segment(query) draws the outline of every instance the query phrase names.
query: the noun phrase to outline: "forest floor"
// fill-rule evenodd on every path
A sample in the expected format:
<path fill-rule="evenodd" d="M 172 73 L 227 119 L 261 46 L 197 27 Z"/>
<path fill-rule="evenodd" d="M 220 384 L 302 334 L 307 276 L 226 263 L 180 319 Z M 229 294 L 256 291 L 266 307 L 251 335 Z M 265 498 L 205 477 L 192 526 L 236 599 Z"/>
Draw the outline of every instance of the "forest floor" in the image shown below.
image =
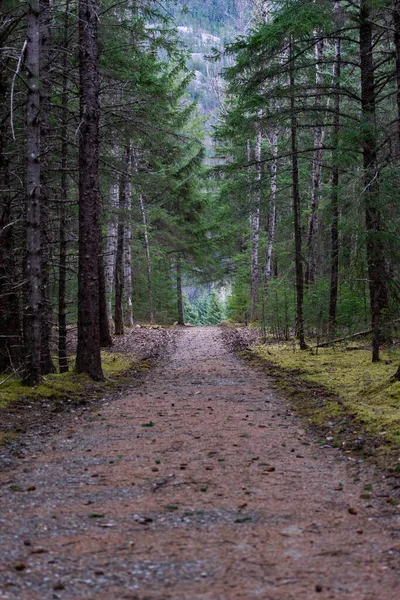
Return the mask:
<path fill-rule="evenodd" d="M 102 403 L 100 410 L 79 410 L 65 418 L 62 430 L 46 437 L 32 436 L 7 470 L 0 474 L 0 599 L 5 600 L 129 600 L 317 600 L 396 600 L 400 593 L 400 509 L 390 502 L 394 488 L 379 469 L 327 444 L 317 443 L 293 412 L 291 402 L 270 386 L 268 378 L 238 358 L 224 344 L 220 327 L 182 328 L 174 351 L 155 367 L 135 389 Z"/>

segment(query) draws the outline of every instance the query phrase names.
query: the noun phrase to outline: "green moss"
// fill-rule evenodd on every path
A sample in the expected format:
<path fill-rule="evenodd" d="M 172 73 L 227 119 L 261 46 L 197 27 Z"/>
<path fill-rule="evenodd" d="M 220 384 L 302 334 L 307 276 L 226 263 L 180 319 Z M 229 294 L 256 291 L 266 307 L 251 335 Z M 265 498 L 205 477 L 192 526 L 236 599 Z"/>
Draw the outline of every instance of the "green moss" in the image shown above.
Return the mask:
<path fill-rule="evenodd" d="M 0 389 L 1 391 L 0 408 L 4 408 L 11 403 L 17 400 L 27 400 L 31 401 L 47 399 L 63 399 L 69 397 L 79 398 L 81 396 L 87 396 L 88 392 L 102 391 L 105 387 L 109 387 L 113 379 L 119 379 L 126 373 L 134 368 L 138 371 L 149 368 L 149 364 L 134 363 L 129 357 L 118 353 L 102 352 L 102 361 L 103 371 L 107 381 L 106 383 L 95 383 L 90 378 L 85 375 L 77 375 L 72 368 L 68 373 L 46 375 L 43 379 L 42 385 L 33 388 L 22 385 L 21 381 L 15 378 L 5 379 Z"/>
<path fill-rule="evenodd" d="M 310 419 L 315 424 L 326 424 L 330 418 L 351 415 L 355 423 L 361 426 L 367 432 L 390 444 L 399 444 L 400 418 L 400 382 L 392 383 L 391 378 L 400 362 L 400 350 L 382 352 L 382 360 L 378 363 L 371 363 L 371 352 L 361 348 L 326 348 L 310 351 L 301 351 L 289 344 L 259 345 L 253 351 L 255 355 L 297 376 L 303 381 L 322 386 L 330 393 L 325 400 L 320 401 L 318 407 L 313 409 Z M 285 385 L 289 389 L 291 385 L 289 380 Z"/>
<path fill-rule="evenodd" d="M 18 435 L 16 433 L 10 432 L 0 432 L 0 446 L 6 446 L 16 439 L 17 439 Z"/>

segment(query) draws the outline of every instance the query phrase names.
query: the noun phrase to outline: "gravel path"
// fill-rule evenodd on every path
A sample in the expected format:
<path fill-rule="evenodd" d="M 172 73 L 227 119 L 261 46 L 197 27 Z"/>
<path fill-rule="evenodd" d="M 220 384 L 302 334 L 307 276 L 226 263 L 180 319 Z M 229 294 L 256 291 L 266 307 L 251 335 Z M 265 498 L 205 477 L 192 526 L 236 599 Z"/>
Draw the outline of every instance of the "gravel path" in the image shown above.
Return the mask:
<path fill-rule="evenodd" d="M 20 458 L 16 467 L 0 475 L 0 599 L 5 600 L 125 600 L 249 600 L 255 598 L 266 600 L 394 600 L 400 597 L 400 510 L 386 502 L 383 478 L 340 451 L 316 445 L 290 410 L 290 403 L 268 388 L 268 381 L 227 351 L 223 346 L 219 328 L 189 328 L 182 333 L 173 356 L 151 372 L 140 388 L 94 412 L 80 412 L 63 432 L 30 449 L 34 455 Z"/>

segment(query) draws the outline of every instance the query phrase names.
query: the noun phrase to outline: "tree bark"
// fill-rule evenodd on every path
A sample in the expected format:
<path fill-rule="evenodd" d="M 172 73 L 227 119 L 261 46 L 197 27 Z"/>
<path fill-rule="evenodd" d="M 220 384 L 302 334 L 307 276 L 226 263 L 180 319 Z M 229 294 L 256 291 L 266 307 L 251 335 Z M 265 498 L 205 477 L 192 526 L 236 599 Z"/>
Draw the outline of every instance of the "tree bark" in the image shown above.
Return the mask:
<path fill-rule="evenodd" d="M 305 279 L 305 285 L 314 284 L 316 275 L 316 261 L 315 238 L 318 228 L 318 211 L 321 193 L 321 177 L 324 135 L 324 129 L 319 125 L 314 128 L 314 150 L 312 166 L 312 181 L 311 204 L 311 211 L 309 219 L 306 241 L 307 257 Z M 319 89 L 322 82 L 322 67 L 324 43 L 323 39 L 319 39 L 315 46 L 315 53 L 316 71 L 315 75 L 316 93 L 314 106 L 316 110 L 316 118 L 320 120 L 319 110 L 321 106 L 321 95 Z"/>
<path fill-rule="evenodd" d="M 262 163 L 261 165 L 262 145 L 262 132 L 260 122 L 256 126 L 255 160 L 256 164 L 255 169 L 255 183 L 254 206 L 252 207 L 251 222 L 251 301 L 250 320 L 253 321 L 257 320 L 259 316 L 259 288 L 260 284 L 259 261 L 259 243 L 260 221 L 261 187 Z M 258 118 L 260 118 L 262 113 L 259 110 Z"/>
<path fill-rule="evenodd" d="M 66 308 L 67 256 L 67 233 L 66 231 L 68 219 L 68 175 L 67 173 L 68 161 L 68 76 L 67 72 L 68 66 L 68 52 L 69 46 L 68 42 L 69 30 L 69 2 L 67 2 L 64 20 L 63 56 L 62 61 L 63 66 L 62 87 L 62 112 L 61 135 L 61 192 L 59 232 L 59 274 L 58 297 L 58 360 L 60 373 L 68 372 L 67 339 L 67 312 Z"/>
<path fill-rule="evenodd" d="M 331 266 L 330 279 L 329 313 L 328 320 L 328 333 L 330 337 L 334 337 L 336 326 L 336 320 L 338 293 L 339 273 L 339 178 L 338 149 L 340 130 L 340 85 L 341 63 L 341 41 L 339 37 L 334 41 L 335 53 L 335 57 L 333 78 L 335 87 L 334 100 L 333 131 L 333 147 L 334 145 L 331 186 L 331 234 L 330 257 Z M 336 6 L 339 3 L 335 2 L 335 10 L 337 10 Z"/>
<path fill-rule="evenodd" d="M 124 304 L 124 322 L 126 327 L 133 327 L 133 313 L 132 290 L 133 285 L 132 278 L 132 264 L 131 255 L 132 233 L 132 186 L 130 178 L 128 176 L 126 184 L 126 214 L 124 234 Z M 130 144 L 126 150 L 127 154 L 127 171 L 130 175 L 132 171 L 133 148 Z"/>
<path fill-rule="evenodd" d="M 182 281 L 182 269 L 181 258 L 179 254 L 177 256 L 176 270 L 177 294 L 177 298 L 178 320 L 178 325 L 184 325 L 184 309 L 183 304 Z"/>
<path fill-rule="evenodd" d="M 79 180 L 79 251 L 78 284 L 78 341 L 76 365 L 78 373 L 86 373 L 95 380 L 104 380 L 101 364 L 99 320 L 99 269 L 100 241 L 99 214 L 100 202 L 99 191 L 99 99 L 98 46 L 98 19 L 99 5 L 98 0 L 79 0 L 80 83 L 80 117 Z"/>
<path fill-rule="evenodd" d="M 393 12 L 394 34 L 394 40 L 396 56 L 396 84 L 397 118 L 397 130 L 398 134 L 397 147 L 397 155 L 400 156 L 400 0 L 393 0 Z"/>
<path fill-rule="evenodd" d="M 152 276 L 150 246 L 146 213 L 143 195 L 139 194 L 139 201 L 142 219 L 146 251 L 147 269 L 148 298 L 149 304 L 149 311 L 150 323 L 153 324 L 155 320 L 153 297 Z"/>
<path fill-rule="evenodd" d="M 372 362 L 379 362 L 379 352 L 382 341 L 381 320 L 382 311 L 387 305 L 388 300 L 385 279 L 385 267 L 384 252 L 381 238 L 382 222 L 379 192 L 379 175 L 377 161 L 377 142 L 373 46 L 372 25 L 368 0 L 360 0 L 360 53 L 362 113 L 364 133 L 363 138 L 364 200 L 367 243 L 367 260 L 369 281 L 372 334 Z"/>
<path fill-rule="evenodd" d="M 111 347 L 113 343 L 110 331 L 107 308 L 106 287 L 104 261 L 104 254 L 102 250 L 103 244 L 102 236 L 100 231 L 100 238 L 99 245 L 101 250 L 98 259 L 99 281 L 99 327 L 100 345 L 102 348 Z"/>
<path fill-rule="evenodd" d="M 26 303 L 24 317 L 25 368 L 23 378 L 24 383 L 31 386 L 39 384 L 41 379 L 41 321 L 40 314 L 42 302 L 41 243 L 40 229 L 41 213 L 40 195 L 41 191 L 40 168 L 40 72 L 40 26 L 39 17 L 40 13 L 39 0 L 30 0 L 27 11 L 27 35 L 26 58 L 27 80 L 26 137 L 26 180 L 27 184 L 26 207 L 26 255 L 25 268 L 26 290 Z"/>
<path fill-rule="evenodd" d="M 49 269 L 51 242 L 52 234 L 49 217 L 50 209 L 50 185 L 48 173 L 50 148 L 50 121 L 51 80 L 50 75 L 50 37 L 51 33 L 50 24 L 51 13 L 50 0 L 40 0 L 40 83 L 41 87 L 40 92 L 41 96 L 40 103 L 40 136 L 41 186 L 41 259 L 42 281 L 41 336 L 41 371 L 42 375 L 56 372 L 51 353 L 51 342 L 53 326 L 53 317 L 49 286 Z"/>
<path fill-rule="evenodd" d="M 117 225 L 116 212 L 118 207 L 119 197 L 119 184 L 113 184 L 110 189 L 109 196 L 109 213 L 107 229 L 107 244 L 106 251 L 105 272 L 106 286 L 107 306 L 109 321 L 113 321 L 113 312 L 112 305 L 115 277 L 115 264 L 117 244 Z"/>
<path fill-rule="evenodd" d="M 293 41 L 290 42 L 289 71 L 291 122 L 291 140 L 292 162 L 292 189 L 293 205 L 294 227 L 295 253 L 296 302 L 296 335 L 299 341 L 300 349 L 304 350 L 308 347 L 305 342 L 304 332 L 303 311 L 303 300 L 304 290 L 301 235 L 301 203 L 299 185 L 298 150 L 297 145 L 297 118 L 295 110 L 295 83 L 293 57 Z"/>
<path fill-rule="evenodd" d="M 278 143 L 278 133 L 277 129 L 274 129 L 271 140 L 272 152 L 274 159 L 271 164 L 270 198 L 270 203 L 268 219 L 268 234 L 266 250 L 264 281 L 265 294 L 267 290 L 268 283 L 272 276 L 272 254 L 275 235 L 276 217 L 276 203 L 277 181 L 277 165 Z"/>
<path fill-rule="evenodd" d="M 124 246 L 124 226 L 126 202 L 126 189 L 127 179 L 125 174 L 121 175 L 119 190 L 119 203 L 117 235 L 117 244 L 115 268 L 115 294 L 114 313 L 115 335 L 124 335 L 123 304 L 124 280 L 124 266 L 123 262 Z"/>

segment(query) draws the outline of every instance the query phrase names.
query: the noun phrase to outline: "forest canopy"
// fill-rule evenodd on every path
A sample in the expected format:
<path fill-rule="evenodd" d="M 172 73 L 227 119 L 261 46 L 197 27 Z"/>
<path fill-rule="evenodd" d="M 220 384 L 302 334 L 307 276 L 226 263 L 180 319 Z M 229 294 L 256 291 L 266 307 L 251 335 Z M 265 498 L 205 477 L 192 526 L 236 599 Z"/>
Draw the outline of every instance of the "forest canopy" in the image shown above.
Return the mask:
<path fill-rule="evenodd" d="M 48 373 L 65 372 L 70 366 L 69 340 L 77 331 L 76 370 L 102 380 L 100 349 L 137 323 L 219 324 L 223 319 L 255 325 L 265 338 L 296 339 L 301 348 L 362 334 L 372 340 L 372 360 L 379 361 L 381 347 L 390 347 L 397 334 L 399 311 L 400 8 L 398 0 L 318 0 L 173 2 L 88 0 L 31 0 L 27 3 L 3 0 L 0 18 L 0 305 L 0 371 L 20 376 L 26 384 L 35 385 Z"/>

